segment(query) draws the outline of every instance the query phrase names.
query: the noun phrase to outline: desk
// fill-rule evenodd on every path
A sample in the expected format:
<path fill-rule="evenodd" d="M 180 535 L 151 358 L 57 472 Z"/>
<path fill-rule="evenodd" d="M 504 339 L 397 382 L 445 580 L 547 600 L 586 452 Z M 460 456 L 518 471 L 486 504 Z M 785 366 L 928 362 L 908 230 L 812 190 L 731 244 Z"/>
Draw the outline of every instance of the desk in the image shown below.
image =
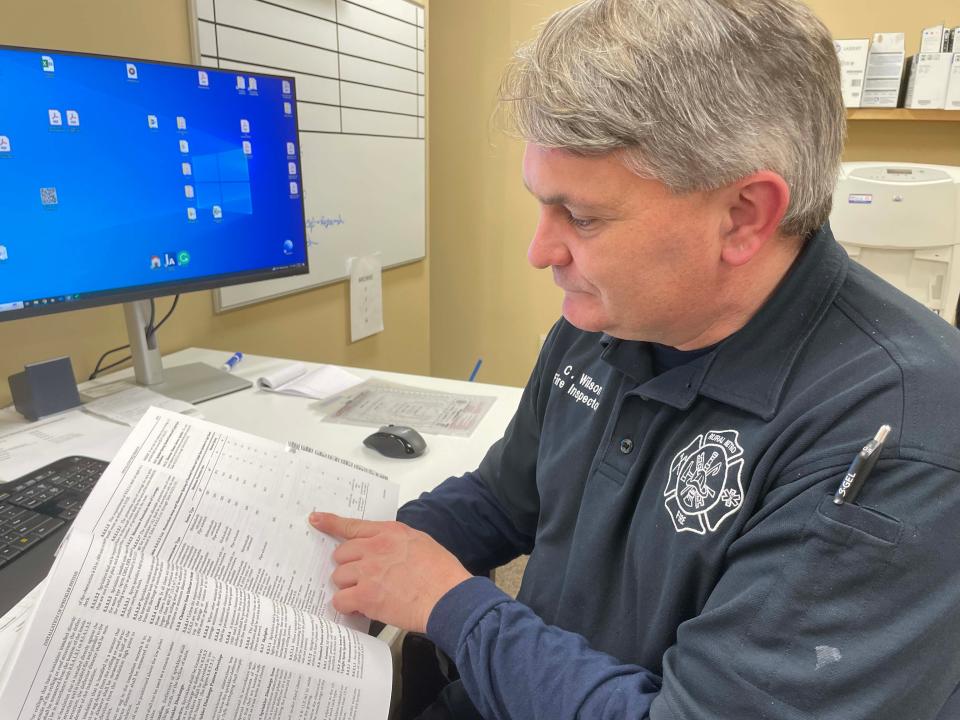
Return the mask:
<path fill-rule="evenodd" d="M 281 442 L 297 441 L 382 472 L 399 485 L 399 504 L 404 503 L 431 489 L 448 477 L 476 468 L 491 445 L 502 436 L 519 403 L 522 392 L 521 388 L 362 369 L 346 368 L 352 373 L 364 378 L 372 377 L 425 389 L 454 393 L 494 396 L 496 401 L 469 438 L 424 434 L 429 450 L 422 456 L 413 460 L 387 458 L 364 446 L 361 441 L 371 432 L 372 428 L 322 422 L 322 414 L 317 408 L 318 402 L 310 399 L 261 391 L 255 387 L 200 404 L 198 408 L 207 420 Z M 291 361 L 246 354 L 233 373 L 256 383 L 256 379 Z M 164 357 L 165 367 L 200 361 L 219 368 L 230 353 L 192 348 Z M 378 635 L 393 649 L 395 670 L 399 668 L 399 640 L 402 634 L 395 628 L 388 626 Z M 395 677 L 394 702 L 398 696 Z"/>
<path fill-rule="evenodd" d="M 429 449 L 422 457 L 413 460 L 385 458 L 362 444 L 362 439 L 372 432 L 373 428 L 321 422 L 323 415 L 317 408 L 318 402 L 312 399 L 267 392 L 253 388 L 205 402 L 197 406 L 204 418 L 212 422 L 282 442 L 297 441 L 382 472 L 400 486 L 399 500 L 401 504 L 434 487 L 449 476 L 475 469 L 491 444 L 501 437 L 518 404 L 522 392 L 519 388 L 355 368 L 345 368 L 360 377 L 372 377 L 435 391 L 493 396 L 498 398 L 470 438 L 424 434 Z M 255 383 L 257 378 L 292 361 L 247 354 L 233 373 Z M 218 368 L 230 353 L 205 349 L 191 348 L 164 357 L 164 367 L 201 361 Z M 133 375 L 129 369 L 80 386 L 81 390 Z M 38 459 L 38 467 L 56 458 Z"/>
<path fill-rule="evenodd" d="M 261 391 L 255 387 L 197 405 L 205 420 L 281 442 L 297 441 L 381 472 L 399 485 L 399 500 L 401 504 L 431 489 L 448 477 L 476 468 L 489 446 L 501 436 L 518 405 L 522 390 L 518 388 L 362 369 L 348 368 L 350 372 L 364 378 L 373 377 L 429 390 L 492 396 L 497 399 L 470 438 L 424 434 L 428 447 L 424 456 L 411 460 L 386 458 L 362 445 L 362 439 L 373 430 L 369 427 L 324 423 L 316 400 Z M 255 383 L 257 378 L 292 361 L 248 354 L 233 373 Z M 230 353 L 206 349 L 191 348 L 164 357 L 164 367 L 201 361 L 218 368 Z M 132 370 L 125 370 L 79 386 L 82 391 L 132 375 Z M 50 538 L 30 552 L 40 553 L 48 543 L 50 553 L 55 547 L 54 539 Z M 36 468 L 58 459 L 52 457 L 36 457 Z"/>

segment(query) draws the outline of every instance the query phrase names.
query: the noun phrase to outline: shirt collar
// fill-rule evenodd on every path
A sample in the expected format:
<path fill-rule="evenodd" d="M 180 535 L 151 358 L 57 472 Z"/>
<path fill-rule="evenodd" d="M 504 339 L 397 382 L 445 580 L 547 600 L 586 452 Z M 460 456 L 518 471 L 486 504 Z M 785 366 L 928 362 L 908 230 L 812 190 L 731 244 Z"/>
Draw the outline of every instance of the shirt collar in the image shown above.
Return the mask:
<path fill-rule="evenodd" d="M 794 263 L 770 298 L 742 329 L 719 344 L 715 351 L 654 377 L 649 348 L 646 342 L 625 341 L 606 335 L 601 336 L 602 359 L 640 383 L 633 392 L 686 410 L 700 394 L 770 420 L 775 416 L 788 377 L 800 352 L 835 297 L 846 275 L 849 261 L 846 253 L 835 240 L 828 224 L 807 240 Z"/>

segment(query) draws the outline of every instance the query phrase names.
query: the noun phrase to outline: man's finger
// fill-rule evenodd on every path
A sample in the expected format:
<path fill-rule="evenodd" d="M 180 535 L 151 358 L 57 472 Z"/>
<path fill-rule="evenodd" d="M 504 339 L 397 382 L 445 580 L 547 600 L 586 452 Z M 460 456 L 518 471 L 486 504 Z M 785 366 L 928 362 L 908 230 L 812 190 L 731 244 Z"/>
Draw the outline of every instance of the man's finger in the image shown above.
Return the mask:
<path fill-rule="evenodd" d="M 362 537 L 354 540 L 343 541 L 334 551 L 332 555 L 334 561 L 339 564 L 348 563 L 361 559 L 367 553 L 367 544 Z"/>
<path fill-rule="evenodd" d="M 371 537 L 377 533 L 377 523 L 354 518 L 346 518 L 332 513 L 314 512 L 309 515 L 309 522 L 318 530 L 347 540 L 360 537 Z"/>
<path fill-rule="evenodd" d="M 359 579 L 360 571 L 356 563 L 350 563 L 346 565 L 339 565 L 331 575 L 331 579 L 338 588 L 343 589 L 356 585 Z"/>
<path fill-rule="evenodd" d="M 339 613 L 348 614 L 359 612 L 364 615 L 358 586 L 354 585 L 345 589 L 339 591 L 333 596 L 332 601 L 333 606 Z"/>

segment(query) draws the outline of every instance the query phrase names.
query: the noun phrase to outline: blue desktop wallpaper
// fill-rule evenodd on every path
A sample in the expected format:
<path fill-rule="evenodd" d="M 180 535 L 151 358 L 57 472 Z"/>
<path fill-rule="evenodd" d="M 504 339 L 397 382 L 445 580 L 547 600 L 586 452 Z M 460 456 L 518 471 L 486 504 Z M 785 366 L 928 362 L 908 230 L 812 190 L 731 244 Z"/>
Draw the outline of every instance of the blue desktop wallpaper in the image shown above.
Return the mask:
<path fill-rule="evenodd" d="M 0 310 L 15 310 L 42 300 L 87 300 L 101 292 L 163 284 L 173 285 L 230 274 L 287 269 L 306 264 L 306 244 L 293 83 L 277 77 L 54 52 L 0 48 Z"/>

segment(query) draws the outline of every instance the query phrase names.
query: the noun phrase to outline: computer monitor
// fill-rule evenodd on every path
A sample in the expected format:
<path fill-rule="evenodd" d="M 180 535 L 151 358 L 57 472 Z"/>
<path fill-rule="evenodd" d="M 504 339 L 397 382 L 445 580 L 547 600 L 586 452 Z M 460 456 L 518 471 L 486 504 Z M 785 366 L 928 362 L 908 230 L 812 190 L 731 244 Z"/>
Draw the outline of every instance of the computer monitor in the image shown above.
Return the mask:
<path fill-rule="evenodd" d="M 309 271 L 294 79 L 287 77 L 87 54 L 0 46 L 0 321 L 123 302 L 138 381 L 192 402 L 228 392 L 232 376 L 204 366 L 192 370 L 170 369 L 162 376 L 156 336 L 149 332 L 149 298 L 304 273 Z"/>

